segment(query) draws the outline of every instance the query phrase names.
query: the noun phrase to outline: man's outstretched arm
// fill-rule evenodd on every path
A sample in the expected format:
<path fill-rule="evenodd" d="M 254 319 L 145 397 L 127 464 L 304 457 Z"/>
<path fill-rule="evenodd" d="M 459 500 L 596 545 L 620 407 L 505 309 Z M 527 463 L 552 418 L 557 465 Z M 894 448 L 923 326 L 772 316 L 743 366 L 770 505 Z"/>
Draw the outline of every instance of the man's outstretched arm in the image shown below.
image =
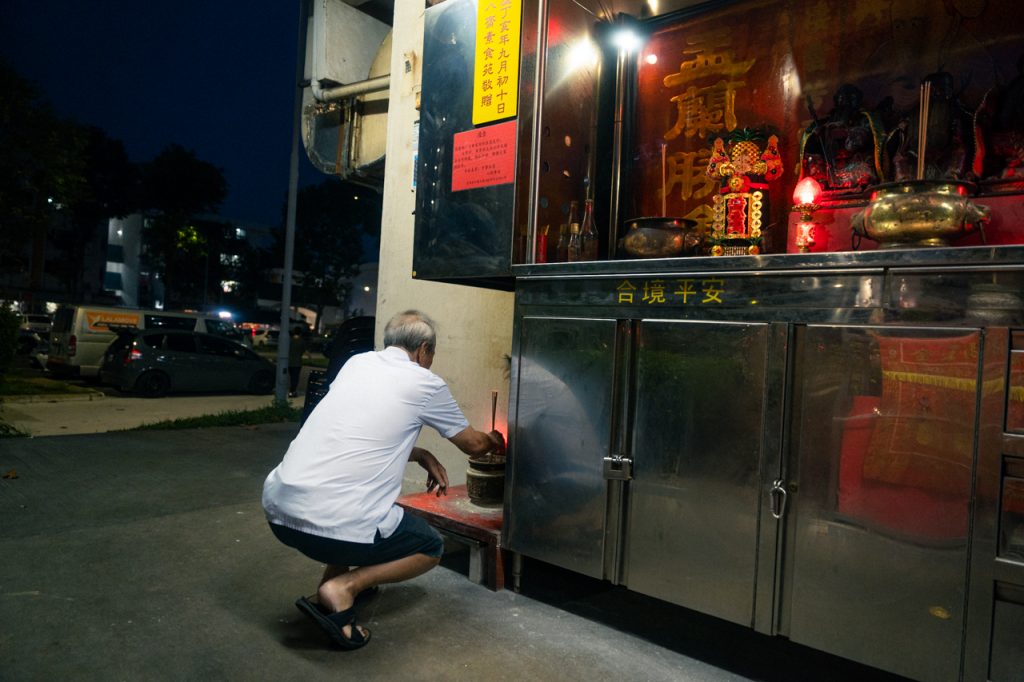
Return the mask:
<path fill-rule="evenodd" d="M 448 439 L 456 446 L 467 455 L 480 455 L 491 453 L 503 455 L 505 451 L 505 441 L 501 433 L 495 430 L 488 433 L 477 430 L 470 426 Z"/>

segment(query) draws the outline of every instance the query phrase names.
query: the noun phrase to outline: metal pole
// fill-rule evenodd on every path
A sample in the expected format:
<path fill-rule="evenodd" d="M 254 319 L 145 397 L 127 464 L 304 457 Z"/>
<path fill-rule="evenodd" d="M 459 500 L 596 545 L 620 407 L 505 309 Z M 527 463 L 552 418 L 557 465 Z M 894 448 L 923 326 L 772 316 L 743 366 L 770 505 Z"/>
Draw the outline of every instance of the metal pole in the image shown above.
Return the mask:
<path fill-rule="evenodd" d="M 617 50 L 615 80 L 616 78 L 615 94 L 612 151 L 612 184 L 609 205 L 609 223 L 607 227 L 608 241 L 608 258 L 615 257 L 615 249 L 618 231 L 622 184 L 623 130 L 623 123 L 625 116 L 625 93 L 629 53 L 621 48 Z"/>
<path fill-rule="evenodd" d="M 317 99 L 323 102 L 331 102 L 363 94 L 387 90 L 390 84 L 390 75 L 385 75 L 350 84 L 339 86 L 322 91 Z"/>
<path fill-rule="evenodd" d="M 298 174 L 298 148 L 301 126 L 302 101 L 308 19 L 308 0 L 299 0 L 299 19 L 293 120 L 292 143 L 290 161 L 290 171 L 287 201 L 285 247 L 281 301 L 280 331 L 278 340 L 277 367 L 275 389 L 275 402 L 286 402 L 288 389 L 288 377 L 287 372 L 290 341 L 291 297 Z"/>

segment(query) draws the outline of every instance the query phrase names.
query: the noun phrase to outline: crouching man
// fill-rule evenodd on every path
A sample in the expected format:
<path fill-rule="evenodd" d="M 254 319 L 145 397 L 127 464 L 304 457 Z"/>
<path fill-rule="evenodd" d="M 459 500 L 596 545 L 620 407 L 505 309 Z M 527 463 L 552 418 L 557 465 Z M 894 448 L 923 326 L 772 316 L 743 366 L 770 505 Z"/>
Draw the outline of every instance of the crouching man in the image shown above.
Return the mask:
<path fill-rule="evenodd" d="M 369 642 L 370 631 L 356 624 L 355 601 L 358 594 L 381 584 L 404 581 L 425 573 L 439 563 L 443 546 L 441 535 L 420 518 L 407 514 L 396 504 L 407 462 L 414 461 L 427 471 L 427 490 L 446 495 L 448 479 L 445 469 L 431 452 L 414 446 L 423 425 L 431 426 L 468 456 L 504 451 L 504 439 L 496 430 L 486 434 L 471 427 L 442 379 L 430 371 L 436 347 L 436 327 L 430 317 L 412 309 L 394 316 L 385 327 L 383 350 L 356 355 L 346 363 L 264 484 L 262 502 L 271 530 L 281 542 L 326 565 L 315 599 L 300 597 L 295 604 L 344 649 L 356 649 Z"/>

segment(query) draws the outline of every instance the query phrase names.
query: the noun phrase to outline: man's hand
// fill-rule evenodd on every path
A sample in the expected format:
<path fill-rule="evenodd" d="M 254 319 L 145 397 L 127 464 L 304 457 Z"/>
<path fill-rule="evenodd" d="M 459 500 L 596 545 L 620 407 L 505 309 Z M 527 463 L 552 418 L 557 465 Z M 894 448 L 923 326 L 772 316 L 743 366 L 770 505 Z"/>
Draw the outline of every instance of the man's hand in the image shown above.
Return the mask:
<path fill-rule="evenodd" d="M 495 455 L 500 456 L 505 456 L 506 452 L 506 444 L 503 436 L 498 430 L 493 430 L 486 435 L 491 439 L 493 446 L 490 452 Z"/>
<path fill-rule="evenodd" d="M 433 454 L 422 448 L 414 447 L 409 459 L 416 462 L 428 472 L 427 485 L 427 491 L 431 492 L 437 487 L 437 497 L 447 494 L 448 480 L 446 470 Z"/>
<path fill-rule="evenodd" d="M 488 432 L 479 431 L 468 425 L 464 430 L 448 439 L 464 453 L 474 457 L 490 453 L 503 456 L 505 452 L 505 440 L 501 433 L 496 430 Z"/>

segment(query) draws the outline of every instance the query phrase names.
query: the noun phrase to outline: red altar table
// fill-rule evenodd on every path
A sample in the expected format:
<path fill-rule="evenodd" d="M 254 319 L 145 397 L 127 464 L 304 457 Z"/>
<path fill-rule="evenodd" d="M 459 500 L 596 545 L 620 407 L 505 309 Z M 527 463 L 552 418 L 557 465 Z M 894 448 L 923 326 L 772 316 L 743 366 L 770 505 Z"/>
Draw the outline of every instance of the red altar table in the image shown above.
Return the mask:
<path fill-rule="evenodd" d="M 406 512 L 421 517 L 446 537 L 469 546 L 470 552 L 469 578 L 475 582 L 484 584 L 494 591 L 505 588 L 505 551 L 501 545 L 501 534 L 503 511 L 502 505 L 487 506 L 477 505 L 469 500 L 466 485 L 451 486 L 446 494 L 439 497 L 433 492 L 413 493 L 400 497 L 397 502 Z"/>

